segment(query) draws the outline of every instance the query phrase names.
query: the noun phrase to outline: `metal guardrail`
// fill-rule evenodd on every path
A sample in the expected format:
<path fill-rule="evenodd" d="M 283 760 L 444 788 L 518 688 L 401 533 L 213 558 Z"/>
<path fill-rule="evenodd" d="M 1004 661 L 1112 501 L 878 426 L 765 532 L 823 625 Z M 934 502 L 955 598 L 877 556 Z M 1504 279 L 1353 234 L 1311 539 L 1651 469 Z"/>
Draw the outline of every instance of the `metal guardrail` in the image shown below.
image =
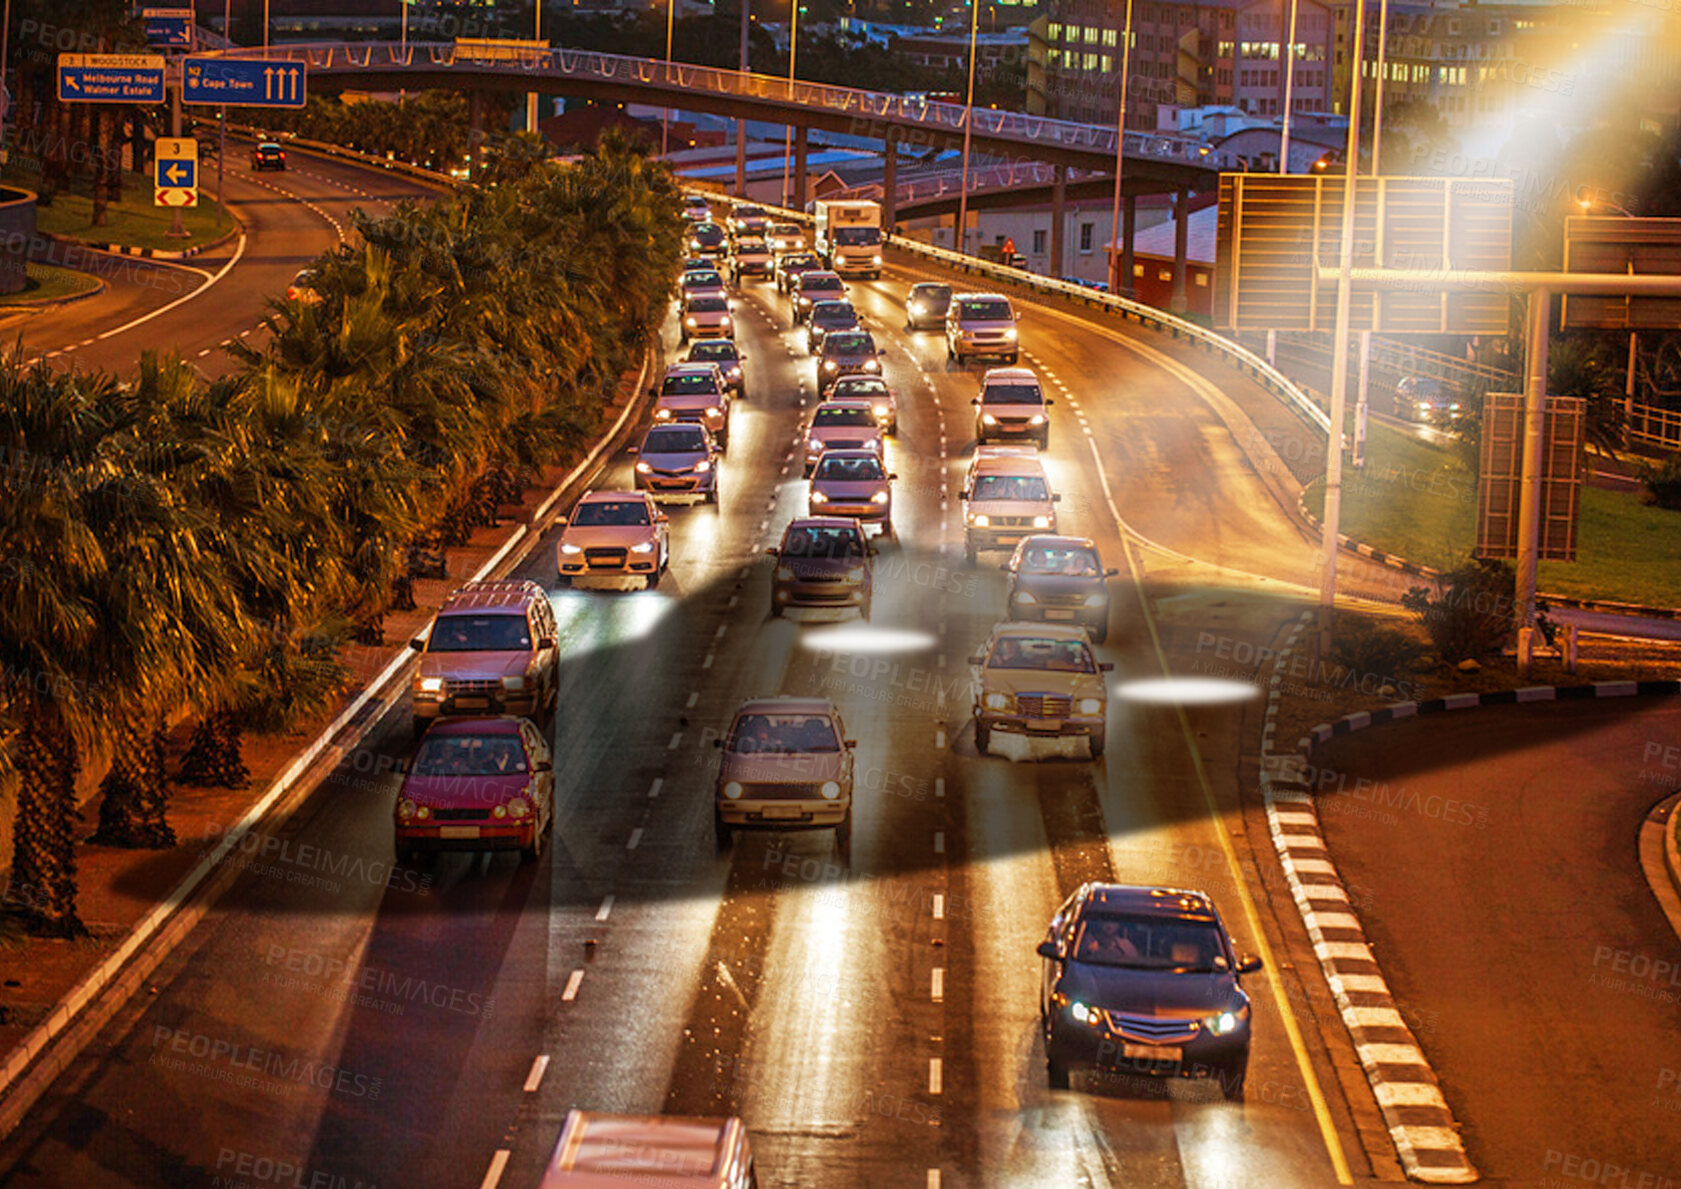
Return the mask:
<path fill-rule="evenodd" d="M 399 160 L 391 156 L 380 156 L 325 142 L 319 142 L 298 137 L 289 133 L 275 133 L 249 125 L 231 123 L 227 126 L 229 132 L 248 137 L 269 137 L 288 146 L 303 148 L 328 156 L 354 161 L 360 164 L 406 175 L 432 183 L 457 189 L 465 183 L 444 173 Z M 216 127 L 218 122 L 207 117 L 195 117 L 197 123 L 204 127 Z"/>
<path fill-rule="evenodd" d="M 483 73 L 579 77 L 766 100 L 953 133 L 963 132 L 970 110 L 960 105 L 740 71 L 574 49 L 501 46 L 486 49 L 452 43 L 341 42 L 275 45 L 226 51 L 218 57 L 296 60 L 315 72 L 369 69 L 426 72 L 454 68 Z M 987 108 L 974 108 L 973 132 L 1025 145 L 1049 145 L 1114 155 L 1116 131 L 1112 126 L 1088 125 Z M 1126 155 L 1214 170 L 1238 168 L 1237 160 L 1191 137 L 1129 131 L 1124 139 Z"/>
<path fill-rule="evenodd" d="M 970 168 L 968 192 L 973 196 L 977 191 L 1051 185 L 1055 180 L 1056 166 L 1041 162 L 1013 161 Z M 896 204 L 902 206 L 958 193 L 963 189 L 963 175 L 960 168 L 927 172 L 907 177 L 901 176 L 896 185 Z M 883 193 L 883 182 L 872 182 L 838 191 L 832 197 L 843 199 L 880 199 Z M 1069 169 L 1065 180 L 1070 183 L 1090 177 L 1111 176 L 1093 171 Z"/>
<path fill-rule="evenodd" d="M 1625 419 L 1630 440 L 1674 450 L 1681 451 L 1681 411 L 1636 404 Z"/>

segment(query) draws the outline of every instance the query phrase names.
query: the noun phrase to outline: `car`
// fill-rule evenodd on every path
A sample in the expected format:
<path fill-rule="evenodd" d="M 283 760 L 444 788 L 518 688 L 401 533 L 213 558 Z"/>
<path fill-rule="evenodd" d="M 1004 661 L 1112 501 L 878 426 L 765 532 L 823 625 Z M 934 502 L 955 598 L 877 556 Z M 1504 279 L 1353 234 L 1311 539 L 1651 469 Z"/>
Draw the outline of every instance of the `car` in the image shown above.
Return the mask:
<path fill-rule="evenodd" d="M 1449 393 L 1441 381 L 1431 377 L 1405 376 L 1396 384 L 1395 407 L 1397 416 L 1419 423 L 1451 426 L 1466 417 L 1467 405 Z"/>
<path fill-rule="evenodd" d="M 812 420 L 807 427 L 804 456 L 804 475 L 809 478 L 818 458 L 826 451 L 837 449 L 867 449 L 882 454 L 882 434 L 871 407 L 863 401 L 830 401 L 821 402 L 814 411 Z"/>
<path fill-rule="evenodd" d="M 733 237 L 752 236 L 762 237 L 769 231 L 770 221 L 769 213 L 762 207 L 749 204 L 741 204 L 734 207 L 729 218 L 728 225 L 730 233 Z"/>
<path fill-rule="evenodd" d="M 864 330 L 836 330 L 824 335 L 817 357 L 817 386 L 821 392 L 826 392 L 829 386 L 840 377 L 852 375 L 879 375 L 881 370 L 880 353 L 872 336 Z"/>
<path fill-rule="evenodd" d="M 728 846 L 735 829 L 758 827 L 780 830 L 833 827 L 843 857 L 850 848 L 854 739 L 847 738 L 841 716 L 833 702 L 825 698 L 772 697 L 746 701 L 739 707 L 726 734 L 713 742 L 724 753 L 715 780 L 715 838 L 720 851 Z"/>
<path fill-rule="evenodd" d="M 815 268 L 801 272 L 793 284 L 792 297 L 794 323 L 798 325 L 808 317 L 814 304 L 823 300 L 844 300 L 847 295 L 846 286 L 837 273 L 821 268 Z"/>
<path fill-rule="evenodd" d="M 970 402 L 976 407 L 975 432 L 977 444 L 1035 439 L 1042 450 L 1048 448 L 1050 427 L 1048 410 L 1056 402 L 1046 398 L 1042 386 L 1031 369 L 1019 367 L 991 368 L 984 374 L 979 395 Z"/>
<path fill-rule="evenodd" d="M 686 362 L 713 362 L 720 368 L 731 391 L 737 396 L 745 397 L 742 365 L 746 357 L 732 339 L 708 339 L 694 342 L 689 348 L 685 358 Z"/>
<path fill-rule="evenodd" d="M 960 497 L 965 505 L 965 555 L 972 563 L 983 550 L 1013 548 L 1035 531 L 1055 533 L 1058 527 L 1055 505 L 1061 498 L 1050 490 L 1049 481 L 1034 449 L 1018 447 L 980 447 L 974 456 Z"/>
<path fill-rule="evenodd" d="M 707 257 L 719 257 L 725 254 L 727 247 L 727 236 L 723 228 L 712 222 L 696 223 L 691 227 L 687 243 L 688 249 L 691 255 Z"/>
<path fill-rule="evenodd" d="M 808 509 L 811 515 L 829 515 L 855 518 L 861 522 L 878 524 L 884 535 L 892 535 L 892 483 L 898 476 L 887 471 L 881 457 L 872 449 L 841 449 L 825 451 L 814 464 L 808 487 Z"/>
<path fill-rule="evenodd" d="M 1018 361 L 1018 318 L 1008 297 L 994 293 L 960 293 L 952 297 L 945 321 L 948 360 L 954 360 L 960 365 L 975 357 L 995 356 L 1012 365 Z"/>
<path fill-rule="evenodd" d="M 264 140 L 253 147 L 251 157 L 251 169 L 255 171 L 276 170 L 284 171 L 286 167 L 286 156 L 284 150 L 279 144 Z"/>
<path fill-rule="evenodd" d="M 1086 628 L 1094 643 L 1106 642 L 1110 609 L 1108 579 L 1120 573 L 1116 568 L 1104 568 L 1095 543 L 1088 538 L 1036 534 L 1023 539 L 1008 562 L 1001 567 L 1011 575 L 1007 604 L 1009 617 L 1018 620 L 1061 621 L 1074 622 Z"/>
<path fill-rule="evenodd" d="M 710 222 L 712 217 L 709 203 L 707 199 L 698 195 L 689 195 L 684 197 L 681 212 L 684 218 L 692 223 L 703 223 Z"/>
<path fill-rule="evenodd" d="M 771 250 L 780 257 L 785 253 L 799 252 L 805 250 L 806 244 L 803 231 L 799 224 L 782 222 L 772 222 L 766 237 Z"/>
<path fill-rule="evenodd" d="M 742 235 L 735 242 L 731 251 L 731 281 L 739 286 L 744 277 L 759 277 L 768 278 L 773 275 L 774 258 L 770 249 L 762 238 Z"/>
<path fill-rule="evenodd" d="M 748 1135 L 741 1119 L 668 1115 L 652 1116 L 619 1115 L 573 1109 L 568 1112 L 538 1189 L 601 1189 L 605 1186 L 621 1186 L 625 1189 L 658 1185 L 662 1189 L 756 1189 L 759 1185 Z"/>
<path fill-rule="evenodd" d="M 832 382 L 824 395 L 825 399 L 842 400 L 861 400 L 869 402 L 878 423 L 886 434 L 894 435 L 898 433 L 896 394 L 882 376 L 873 374 L 855 374 L 841 376 Z"/>
<path fill-rule="evenodd" d="M 312 267 L 306 267 L 298 272 L 288 286 L 286 292 L 286 299 L 306 305 L 318 304 L 324 299 L 314 287 L 317 280 L 317 271 Z"/>
<path fill-rule="evenodd" d="M 1243 1099 L 1251 1038 L 1251 1005 L 1240 978 L 1262 968 L 1259 957 L 1239 954 L 1210 897 L 1200 891 L 1087 882 L 1059 907 L 1036 951 L 1042 960 L 1040 1011 L 1048 1085 L 1055 1090 L 1069 1088 L 1071 1067 L 1082 1066 L 1162 1077 L 1205 1077 L 1217 1079 L 1227 1100 Z"/>
<path fill-rule="evenodd" d="M 842 608 L 856 606 L 864 619 L 869 619 L 873 590 L 871 559 L 876 551 L 867 541 L 860 523 L 854 518 L 815 516 L 791 520 L 784 530 L 780 543 L 765 551 L 779 560 L 772 577 L 771 616 L 780 617 L 788 607 Z"/>
<path fill-rule="evenodd" d="M 682 260 L 680 266 L 680 273 L 699 270 L 716 271 L 718 262 L 715 258 L 695 255 L 691 255 Z"/>
<path fill-rule="evenodd" d="M 913 285 L 907 294 L 905 329 L 911 330 L 943 329 L 953 293 L 952 285 L 939 283 L 923 282 Z"/>
<path fill-rule="evenodd" d="M 692 339 L 715 337 L 734 338 L 734 325 L 731 303 L 724 297 L 708 294 L 685 298 L 682 309 L 680 329 L 680 341 L 686 343 Z"/>
<path fill-rule="evenodd" d="M 799 276 L 808 271 L 821 270 L 823 266 L 819 257 L 808 251 L 797 251 L 779 258 L 776 265 L 775 276 L 779 293 L 792 294 L 795 290 Z"/>
<path fill-rule="evenodd" d="M 592 491 L 587 492 L 574 506 L 557 544 L 558 581 L 565 588 L 581 578 L 641 579 L 645 589 L 653 589 L 670 564 L 668 517 L 656 507 L 649 493 L 642 491 Z"/>
<path fill-rule="evenodd" d="M 410 648 L 422 654 L 411 678 L 411 710 L 415 737 L 421 737 L 432 723 L 449 718 L 508 714 L 543 718 L 553 713 L 558 699 L 559 671 L 558 625 L 546 593 L 533 581 L 475 581 L 462 585 L 447 596 L 425 634 L 410 640 Z"/>
<path fill-rule="evenodd" d="M 1073 625 L 997 623 L 980 651 L 969 658 L 976 751 L 987 756 L 994 731 L 1017 734 L 1031 738 L 1086 737 L 1092 761 L 1102 757 L 1105 748 L 1107 696 L 1104 674 L 1113 668 L 1110 662 L 1098 662 L 1085 629 Z"/>
<path fill-rule="evenodd" d="M 705 426 L 690 422 L 655 424 L 646 431 L 640 443 L 631 449 L 637 460 L 633 468 L 635 487 L 656 499 L 699 498 L 710 504 L 718 503 L 718 450 Z"/>
<path fill-rule="evenodd" d="M 530 722 L 510 716 L 460 719 L 442 723 L 427 733 L 406 772 L 393 810 L 395 849 L 400 860 L 414 865 L 423 854 L 436 852 L 517 850 L 525 863 L 538 860 L 555 822 L 553 756 L 541 733 Z"/>
<path fill-rule="evenodd" d="M 660 423 L 696 422 L 703 425 L 716 441 L 720 450 L 728 451 L 729 419 L 731 405 L 727 381 L 717 363 L 690 362 L 668 366 L 659 385 L 648 391 L 655 398 L 654 417 Z"/>
<path fill-rule="evenodd" d="M 727 299 L 729 291 L 722 273 L 715 266 L 707 265 L 706 267 L 685 271 L 679 279 L 679 303 L 686 303 L 689 298 L 700 296 L 715 296 Z"/>
<path fill-rule="evenodd" d="M 820 300 L 812 303 L 807 316 L 807 346 L 809 351 L 815 354 L 819 351 L 826 335 L 833 331 L 857 330 L 862 325 L 856 310 L 848 300 Z"/>

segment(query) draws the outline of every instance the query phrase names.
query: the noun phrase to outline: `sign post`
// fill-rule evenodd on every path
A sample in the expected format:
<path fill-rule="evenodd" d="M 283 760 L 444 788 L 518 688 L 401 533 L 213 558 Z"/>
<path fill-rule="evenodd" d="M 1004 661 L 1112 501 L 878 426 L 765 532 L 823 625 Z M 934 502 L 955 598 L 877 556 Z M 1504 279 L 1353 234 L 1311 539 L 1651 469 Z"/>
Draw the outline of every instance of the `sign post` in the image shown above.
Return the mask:
<path fill-rule="evenodd" d="M 155 142 L 154 163 L 155 205 L 166 207 L 188 207 L 197 205 L 198 142 L 191 138 L 160 138 Z"/>

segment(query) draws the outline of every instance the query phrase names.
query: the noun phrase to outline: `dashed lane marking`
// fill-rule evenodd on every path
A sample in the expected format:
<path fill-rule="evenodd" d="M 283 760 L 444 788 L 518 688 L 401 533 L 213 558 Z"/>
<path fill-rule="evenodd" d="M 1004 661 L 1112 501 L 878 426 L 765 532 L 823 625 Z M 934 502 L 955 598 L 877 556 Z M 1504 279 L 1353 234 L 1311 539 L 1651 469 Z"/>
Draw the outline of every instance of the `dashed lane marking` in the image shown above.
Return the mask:
<path fill-rule="evenodd" d="M 539 1087 L 550 1060 L 549 1055 L 539 1055 L 534 1060 L 531 1068 L 523 1085 L 523 1091 L 527 1093 L 535 1092 Z"/>
<path fill-rule="evenodd" d="M 586 972 L 580 967 L 571 972 L 561 996 L 562 1002 L 570 1002 L 575 1000 Z"/>

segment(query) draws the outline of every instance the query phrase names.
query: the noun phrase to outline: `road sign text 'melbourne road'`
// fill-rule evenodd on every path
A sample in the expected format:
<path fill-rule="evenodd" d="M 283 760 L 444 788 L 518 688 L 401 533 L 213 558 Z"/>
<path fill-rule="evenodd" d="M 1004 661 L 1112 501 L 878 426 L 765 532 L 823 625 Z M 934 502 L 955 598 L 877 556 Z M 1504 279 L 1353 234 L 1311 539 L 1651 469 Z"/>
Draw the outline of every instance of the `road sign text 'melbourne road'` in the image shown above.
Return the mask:
<path fill-rule="evenodd" d="M 183 62 L 183 103 L 283 107 L 303 107 L 306 96 L 305 68 L 302 63 L 282 60 L 235 59 L 188 57 Z"/>
<path fill-rule="evenodd" d="M 73 54 L 59 54 L 57 78 L 59 101 L 67 102 L 161 103 L 164 98 L 164 59 L 157 55 Z"/>

